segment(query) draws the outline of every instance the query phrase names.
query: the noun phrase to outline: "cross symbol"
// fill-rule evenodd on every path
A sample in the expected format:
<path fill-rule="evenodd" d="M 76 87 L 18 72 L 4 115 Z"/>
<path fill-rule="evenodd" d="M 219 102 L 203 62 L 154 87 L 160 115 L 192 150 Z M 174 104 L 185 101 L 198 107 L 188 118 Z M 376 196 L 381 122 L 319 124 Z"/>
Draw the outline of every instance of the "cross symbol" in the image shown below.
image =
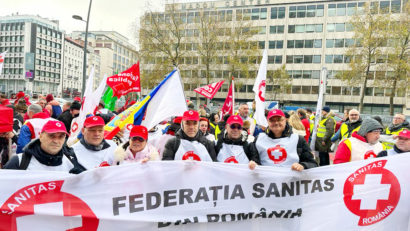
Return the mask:
<path fill-rule="evenodd" d="M 64 230 L 70 230 L 74 228 L 82 226 L 82 220 L 81 216 L 64 217 L 63 206 L 63 202 L 53 202 L 55 203 L 38 204 L 34 206 L 34 215 L 29 215 L 16 218 L 17 230 L 31 230 L 35 227 L 41 227 L 41 230 L 45 231 Z"/>
<path fill-rule="evenodd" d="M 276 157 L 275 158 L 275 160 L 279 160 L 281 156 L 282 158 L 283 154 L 281 151 L 275 150 L 272 152 L 272 156 Z"/>
<path fill-rule="evenodd" d="M 193 160 L 195 159 L 191 156 L 189 156 L 188 158 L 189 160 Z"/>
<path fill-rule="evenodd" d="M 388 200 L 390 192 L 391 184 L 381 184 L 382 174 L 366 174 L 364 184 L 354 185 L 353 192 L 352 200 L 361 200 L 360 205 L 360 210 L 374 210 L 377 208 L 377 204 L 378 200 Z"/>

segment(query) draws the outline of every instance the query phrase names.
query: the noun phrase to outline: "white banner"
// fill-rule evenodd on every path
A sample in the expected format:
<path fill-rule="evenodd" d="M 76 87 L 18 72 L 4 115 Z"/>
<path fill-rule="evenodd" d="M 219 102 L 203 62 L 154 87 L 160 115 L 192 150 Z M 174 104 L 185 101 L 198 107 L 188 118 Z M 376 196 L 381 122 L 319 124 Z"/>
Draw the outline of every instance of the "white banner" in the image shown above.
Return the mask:
<path fill-rule="evenodd" d="M 53 230 L 85 230 L 89 231 L 122 230 L 210 230 L 214 231 L 239 230 L 344 230 L 397 230 L 404 231 L 409 230 L 410 204 L 410 170 L 407 165 L 410 161 L 410 154 L 402 154 L 386 158 L 372 159 L 312 169 L 300 172 L 292 171 L 286 168 L 268 167 L 259 167 L 254 171 L 249 170 L 246 165 L 198 162 L 164 161 L 99 168 L 78 175 L 44 172 L 8 170 L 0 170 L 0 230 L 12 231 L 17 230 L 44 231 Z"/>

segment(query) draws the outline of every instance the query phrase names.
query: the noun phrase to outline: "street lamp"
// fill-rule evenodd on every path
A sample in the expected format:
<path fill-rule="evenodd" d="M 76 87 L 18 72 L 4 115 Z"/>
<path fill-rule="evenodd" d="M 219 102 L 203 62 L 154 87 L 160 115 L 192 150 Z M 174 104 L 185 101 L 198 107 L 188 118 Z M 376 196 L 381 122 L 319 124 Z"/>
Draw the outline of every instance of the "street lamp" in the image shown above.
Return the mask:
<path fill-rule="evenodd" d="M 78 20 L 82 21 L 86 23 L 85 40 L 84 47 L 83 66 L 83 72 L 82 89 L 82 97 L 84 97 L 85 90 L 85 86 L 87 71 L 87 61 L 86 57 L 87 51 L 88 29 L 89 23 L 90 13 L 92 2 L 92 0 L 90 0 L 88 11 L 87 20 L 83 20 L 81 16 L 75 15 L 72 16 L 72 18 Z"/>

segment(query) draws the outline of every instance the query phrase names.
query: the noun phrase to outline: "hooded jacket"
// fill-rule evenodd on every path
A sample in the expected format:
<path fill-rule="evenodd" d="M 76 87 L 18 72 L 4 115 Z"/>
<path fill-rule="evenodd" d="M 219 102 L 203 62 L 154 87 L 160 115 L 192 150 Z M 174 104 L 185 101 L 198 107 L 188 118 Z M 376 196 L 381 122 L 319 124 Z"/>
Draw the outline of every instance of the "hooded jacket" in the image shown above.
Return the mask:
<path fill-rule="evenodd" d="M 162 160 L 173 160 L 175 159 L 175 155 L 179 148 L 181 139 L 183 139 L 189 141 L 196 141 L 204 145 L 208 152 L 208 153 L 213 161 L 216 161 L 216 155 L 215 150 L 214 143 L 210 141 L 205 137 L 204 137 L 200 131 L 197 132 L 196 136 L 192 138 L 186 135 L 182 129 L 180 129 L 176 134 L 176 136 L 169 139 L 165 146 Z"/>

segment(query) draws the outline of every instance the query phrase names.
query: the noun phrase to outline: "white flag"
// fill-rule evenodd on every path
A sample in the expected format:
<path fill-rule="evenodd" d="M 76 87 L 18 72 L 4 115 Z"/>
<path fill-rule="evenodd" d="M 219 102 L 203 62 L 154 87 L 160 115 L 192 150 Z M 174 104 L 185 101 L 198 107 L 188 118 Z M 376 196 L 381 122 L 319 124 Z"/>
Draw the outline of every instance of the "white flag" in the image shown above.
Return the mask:
<path fill-rule="evenodd" d="M 5 56 L 7 52 L 6 50 L 5 52 L 1 53 L 0 56 L 0 75 L 1 75 L 4 62 Z"/>
<path fill-rule="evenodd" d="M 254 118 L 257 124 L 267 127 L 268 125 L 265 115 L 265 90 L 266 86 L 267 64 L 267 50 L 265 49 L 263 53 L 263 55 L 256 80 L 254 85 L 253 90 L 255 93 L 255 100 L 256 110 L 254 114 Z"/>
<path fill-rule="evenodd" d="M 175 70 L 166 80 L 159 88 L 157 92 L 152 95 L 152 98 L 149 103 L 146 110 L 145 118 L 142 122 L 141 125 L 145 126 L 149 130 L 162 121 L 173 116 L 181 116 L 187 109 L 183 88 L 181 83 L 179 71 Z"/>
<path fill-rule="evenodd" d="M 79 116 L 73 119 L 71 124 L 70 135 L 69 139 L 67 140 L 67 144 L 70 146 L 74 144 L 76 141 L 77 137 L 81 130 L 83 126 L 87 114 L 93 113 L 94 109 L 95 109 L 96 105 L 94 105 L 93 84 L 94 80 L 93 81 L 94 75 L 94 66 L 91 70 L 89 77 L 87 80 L 86 84 L 86 88 L 83 97 L 82 102 L 82 106 L 80 110 Z"/>

